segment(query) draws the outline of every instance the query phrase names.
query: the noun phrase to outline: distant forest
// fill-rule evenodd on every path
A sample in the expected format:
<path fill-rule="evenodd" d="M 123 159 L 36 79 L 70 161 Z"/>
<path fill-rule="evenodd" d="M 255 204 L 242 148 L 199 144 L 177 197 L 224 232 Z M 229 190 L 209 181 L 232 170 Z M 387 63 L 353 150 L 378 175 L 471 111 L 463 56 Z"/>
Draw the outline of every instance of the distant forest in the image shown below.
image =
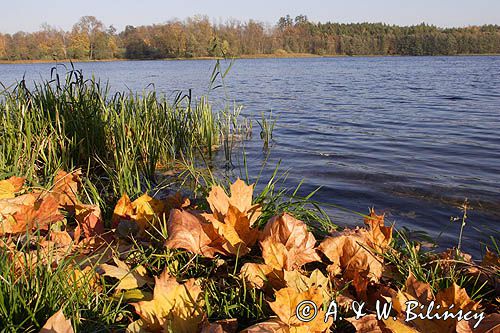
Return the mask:
<path fill-rule="evenodd" d="M 46 25 L 42 26 L 41 30 L 33 33 L 18 32 L 14 34 L 0 34 L 0 60 L 57 60 L 68 59 L 93 60 L 123 58 L 128 59 L 153 59 L 234 56 L 265 54 L 283 56 L 289 54 L 304 53 L 320 55 L 436 55 L 475 54 L 500 54 L 500 26 L 496 25 L 474 26 L 462 28 L 442 28 L 425 24 L 404 27 L 377 23 L 354 23 L 350 24 L 310 22 L 306 16 L 301 15 L 294 18 L 287 16 L 280 18 L 276 24 L 271 26 L 252 20 L 245 22 L 230 20 L 222 24 L 212 23 L 207 16 L 196 16 L 183 21 L 173 20 L 166 23 L 143 26 L 128 26 L 120 33 L 112 26 L 107 27 L 93 16 L 82 17 L 69 32 Z"/>

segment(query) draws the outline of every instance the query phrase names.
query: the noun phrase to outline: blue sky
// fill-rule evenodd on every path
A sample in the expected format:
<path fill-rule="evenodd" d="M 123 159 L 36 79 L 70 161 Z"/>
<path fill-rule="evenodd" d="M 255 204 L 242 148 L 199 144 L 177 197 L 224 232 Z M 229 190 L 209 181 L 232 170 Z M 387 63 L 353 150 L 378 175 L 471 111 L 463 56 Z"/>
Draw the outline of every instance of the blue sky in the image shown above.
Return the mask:
<path fill-rule="evenodd" d="M 461 26 L 485 24 L 500 24 L 500 0 L 337 0 L 255 0 L 245 1 L 211 0 L 52 0 L 0 0 L 0 32 L 7 33 L 38 30 L 44 22 L 68 30 L 82 15 L 93 15 L 108 25 L 113 24 L 118 30 L 122 30 L 126 24 L 137 25 L 161 23 L 173 18 L 183 19 L 196 14 L 204 14 L 216 21 L 232 18 L 243 20 L 251 18 L 268 23 L 275 23 L 279 17 L 289 13 L 292 17 L 303 13 L 314 21 L 357 22 L 382 22 L 401 25 L 407 25 L 425 22 L 441 26 Z"/>

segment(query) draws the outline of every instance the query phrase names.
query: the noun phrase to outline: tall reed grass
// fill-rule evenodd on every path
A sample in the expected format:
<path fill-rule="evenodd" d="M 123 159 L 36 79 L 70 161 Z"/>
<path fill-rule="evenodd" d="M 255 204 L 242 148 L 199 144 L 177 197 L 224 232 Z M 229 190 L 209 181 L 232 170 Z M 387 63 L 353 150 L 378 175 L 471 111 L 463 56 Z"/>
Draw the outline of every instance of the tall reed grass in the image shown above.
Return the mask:
<path fill-rule="evenodd" d="M 168 167 L 177 159 L 192 159 L 201 154 L 211 157 L 213 149 L 224 144 L 227 161 L 231 154 L 227 141 L 246 128 L 238 124 L 241 120 L 237 106 L 232 110 L 226 106 L 221 110 L 213 110 L 208 97 L 193 98 L 190 93 L 178 96 L 173 102 L 153 91 L 145 91 L 141 94 L 123 93 L 111 94 L 109 86 L 93 78 L 85 79 L 81 71 L 72 69 L 63 77 L 53 70 L 50 80 L 36 84 L 30 89 L 23 79 L 16 86 L 4 92 L 0 100 L 0 175 L 6 176 L 12 174 L 24 175 L 35 184 L 42 184 L 48 181 L 58 169 L 82 168 L 98 178 L 95 183 L 106 187 L 106 191 L 116 196 L 126 193 L 136 195 L 149 188 L 157 182 L 157 171 L 159 166 Z"/>

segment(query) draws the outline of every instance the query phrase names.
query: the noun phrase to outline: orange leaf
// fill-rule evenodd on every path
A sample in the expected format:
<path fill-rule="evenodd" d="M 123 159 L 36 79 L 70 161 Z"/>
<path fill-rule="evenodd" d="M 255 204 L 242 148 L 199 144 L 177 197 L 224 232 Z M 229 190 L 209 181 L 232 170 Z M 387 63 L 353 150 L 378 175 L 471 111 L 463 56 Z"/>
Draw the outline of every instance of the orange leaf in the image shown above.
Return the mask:
<path fill-rule="evenodd" d="M 174 277 L 171 277 L 167 272 L 163 272 L 159 277 L 155 278 L 155 284 L 153 298 L 151 301 L 143 301 L 132 304 L 148 330 L 158 331 L 170 329 L 174 332 L 185 333 L 197 332 L 201 326 L 204 316 L 202 308 L 204 301 L 200 300 L 201 288 L 194 279 L 190 279 L 183 284 L 179 284 Z"/>
<path fill-rule="evenodd" d="M 124 219 L 129 220 L 134 213 L 134 209 L 133 209 L 131 201 L 127 194 L 123 194 L 121 198 L 118 201 L 114 209 L 113 215 L 112 218 L 112 223 L 113 227 L 116 227 L 120 221 L 120 220 Z"/>
<path fill-rule="evenodd" d="M 183 211 L 175 209 L 171 211 L 168 223 L 168 239 L 165 245 L 170 248 L 183 249 L 208 257 L 214 257 L 215 253 L 222 253 L 224 252 L 221 247 L 221 241 L 212 224 L 204 222 L 200 217 L 187 211 Z"/>
<path fill-rule="evenodd" d="M 333 320 L 331 317 L 325 324 L 324 320 L 325 316 L 325 312 L 321 309 L 323 305 L 323 298 L 319 289 L 315 288 L 311 288 L 304 292 L 298 292 L 295 288 L 283 288 L 276 292 L 276 300 L 268 304 L 281 321 L 288 327 L 290 331 L 299 332 L 297 331 L 310 332 L 326 332 L 332 324 Z M 301 321 L 297 316 L 297 308 L 302 301 L 309 301 L 314 303 L 318 310 L 316 317 L 308 322 Z"/>
<path fill-rule="evenodd" d="M 54 184 L 53 188 L 51 192 L 56 197 L 58 201 L 61 206 L 67 209 L 72 209 L 77 202 L 78 204 L 77 195 L 81 187 L 81 182 L 80 177 L 82 173 L 81 170 L 76 170 L 70 173 L 60 170 L 56 175 L 54 180 Z"/>
<path fill-rule="evenodd" d="M 287 260 L 285 265 L 281 267 L 289 270 L 303 266 L 304 264 L 321 260 L 315 250 L 316 240 L 313 234 L 307 230 L 306 224 L 288 214 L 282 214 L 271 219 L 266 225 L 261 235 L 261 246 L 264 251 L 268 244 L 282 244 L 286 250 L 286 254 Z M 267 240 L 266 245 L 263 242 Z"/>
<path fill-rule="evenodd" d="M 378 257 L 369 250 L 369 246 L 366 241 L 370 237 L 366 229 L 357 229 L 353 230 L 344 230 L 343 232 L 334 234 L 333 237 L 326 238 L 320 245 L 318 249 L 324 253 L 333 264 L 329 268 L 333 275 L 342 274 L 347 280 L 354 280 L 357 274 L 365 274 L 369 281 L 378 282 L 382 275 L 383 269 L 382 259 Z"/>
<path fill-rule="evenodd" d="M 70 320 L 65 317 L 63 313 L 62 309 L 57 311 L 54 315 L 50 317 L 40 331 L 40 333 L 73 333 L 74 331 Z"/>
<path fill-rule="evenodd" d="M 102 217 L 101 209 L 96 205 L 89 205 L 77 204 L 75 207 L 76 214 L 75 217 L 83 231 L 87 239 L 104 233 L 104 225 Z"/>
<path fill-rule="evenodd" d="M 15 193 L 20 191 L 21 190 L 25 180 L 25 178 L 24 178 L 13 176 L 8 179 L 0 181 L 0 199 L 6 199 L 13 198 L 15 197 Z"/>

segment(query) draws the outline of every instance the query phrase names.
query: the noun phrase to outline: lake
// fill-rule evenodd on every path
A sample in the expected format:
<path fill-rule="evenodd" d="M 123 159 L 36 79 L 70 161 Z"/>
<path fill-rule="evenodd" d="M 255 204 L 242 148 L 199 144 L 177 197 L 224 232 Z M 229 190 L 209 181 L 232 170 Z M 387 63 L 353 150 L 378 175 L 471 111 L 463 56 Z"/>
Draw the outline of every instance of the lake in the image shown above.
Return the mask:
<path fill-rule="evenodd" d="M 361 225 L 362 221 L 359 216 L 328 206 L 332 204 L 365 213 L 371 205 L 387 214 L 387 221 L 416 230 L 422 230 L 437 238 L 443 246 L 456 246 L 461 223 L 450 223 L 450 217 L 462 214 L 458 207 L 468 198 L 473 209 L 469 212 L 464 241 L 467 251 L 478 255 L 481 241 L 489 243 L 488 237 L 499 237 L 500 213 L 500 57 L 381 57 L 278 59 L 238 59 L 226 78 L 228 97 L 244 105 L 243 115 L 256 119 L 264 112 L 277 117 L 274 139 L 267 158 L 259 134 L 260 128 L 254 120 L 253 138 L 243 143 L 250 175 L 256 176 L 267 159 L 262 179 L 266 181 L 280 160 L 282 170 L 290 173 L 283 185 L 292 189 L 303 179 L 302 194 L 322 186 L 315 199 L 328 204 L 324 207 L 335 223 L 342 225 Z M 215 61 L 192 61 L 153 61 L 78 63 L 74 67 L 109 82 L 114 90 L 143 91 L 151 82 L 158 91 L 171 94 L 173 90 L 192 90 L 196 96 L 208 92 L 209 80 Z M 8 85 L 25 76 L 28 82 L 49 77 L 52 64 L 0 64 L 0 82 Z M 220 90 L 211 93 L 214 100 L 220 100 L 222 95 Z"/>

